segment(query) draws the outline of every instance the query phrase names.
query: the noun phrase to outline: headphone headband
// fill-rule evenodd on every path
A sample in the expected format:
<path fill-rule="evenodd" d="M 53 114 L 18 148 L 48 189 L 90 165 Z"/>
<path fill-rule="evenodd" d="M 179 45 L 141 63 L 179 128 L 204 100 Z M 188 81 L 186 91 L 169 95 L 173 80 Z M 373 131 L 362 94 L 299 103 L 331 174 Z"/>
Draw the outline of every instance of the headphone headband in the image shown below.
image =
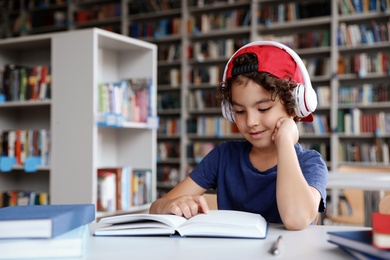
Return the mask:
<path fill-rule="evenodd" d="M 231 77 L 252 71 L 267 72 L 279 78 L 282 78 L 289 73 L 298 85 L 297 87 L 292 90 L 296 103 L 296 107 L 295 111 L 298 117 L 302 117 L 302 121 L 313 121 L 313 117 L 311 113 L 317 108 L 317 99 L 315 91 L 312 87 L 310 77 L 305 65 L 297 53 L 289 47 L 278 42 L 270 41 L 256 41 L 245 45 L 235 52 L 228 61 L 225 67 L 222 79 L 224 83 Z M 234 68 L 233 64 L 234 58 L 246 53 L 252 53 L 256 54 L 258 61 L 257 66 L 242 66 Z M 222 106 L 223 113 L 224 115 L 230 111 L 232 111 L 225 102 Z M 234 121 L 234 117 L 230 116 L 229 120 Z"/>

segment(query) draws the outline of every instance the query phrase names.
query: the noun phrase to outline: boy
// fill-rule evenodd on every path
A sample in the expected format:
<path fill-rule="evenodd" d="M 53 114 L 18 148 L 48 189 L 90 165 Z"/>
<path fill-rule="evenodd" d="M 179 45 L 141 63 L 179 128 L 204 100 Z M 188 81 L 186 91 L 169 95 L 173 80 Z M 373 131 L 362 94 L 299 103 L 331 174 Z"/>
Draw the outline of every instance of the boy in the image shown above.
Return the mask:
<path fill-rule="evenodd" d="M 202 194 L 209 189 L 216 189 L 219 209 L 239 210 L 261 214 L 270 223 L 283 223 L 287 229 L 296 230 L 305 228 L 313 222 L 319 213 L 325 211 L 327 175 L 329 171 L 320 154 L 312 150 L 304 150 L 298 142 L 299 134 L 296 121 L 313 121 L 312 113 L 317 106 L 317 97 L 311 86 L 309 75 L 301 60 L 295 52 L 286 46 L 276 42 L 259 41 L 248 44 L 239 49 L 227 63 L 220 88 L 222 103 L 222 112 L 225 118 L 236 123 L 238 129 L 246 141 L 227 141 L 213 149 L 186 178 L 162 198 L 158 199 L 151 205 L 150 213 L 184 215 L 187 219 L 201 212 L 207 213 L 209 208 Z"/>

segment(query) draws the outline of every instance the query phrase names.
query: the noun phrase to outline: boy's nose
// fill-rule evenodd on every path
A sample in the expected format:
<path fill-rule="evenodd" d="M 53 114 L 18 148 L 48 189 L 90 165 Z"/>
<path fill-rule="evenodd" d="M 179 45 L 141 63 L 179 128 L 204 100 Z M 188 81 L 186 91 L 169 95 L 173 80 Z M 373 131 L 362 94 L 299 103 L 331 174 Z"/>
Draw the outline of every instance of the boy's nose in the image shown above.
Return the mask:
<path fill-rule="evenodd" d="M 251 111 L 253 112 L 248 112 L 247 115 L 247 125 L 250 127 L 257 126 L 259 124 L 260 118 L 259 113 L 255 113 L 258 111 Z"/>

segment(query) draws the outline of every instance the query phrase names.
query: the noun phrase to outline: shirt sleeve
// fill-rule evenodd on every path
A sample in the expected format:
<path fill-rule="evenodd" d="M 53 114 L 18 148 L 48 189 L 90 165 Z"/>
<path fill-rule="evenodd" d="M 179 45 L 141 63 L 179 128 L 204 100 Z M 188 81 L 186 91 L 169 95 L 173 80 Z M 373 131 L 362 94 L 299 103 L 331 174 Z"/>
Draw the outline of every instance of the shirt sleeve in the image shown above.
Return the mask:
<path fill-rule="evenodd" d="M 324 212 L 326 208 L 326 196 L 327 198 L 326 188 L 328 180 L 328 170 L 326 165 L 322 157 L 318 152 L 313 150 L 309 150 L 300 160 L 301 168 L 304 176 L 309 185 L 317 189 L 320 193 L 322 199 L 321 199 L 318 211 L 320 212 Z"/>
<path fill-rule="evenodd" d="M 193 170 L 188 176 L 193 180 L 200 186 L 205 189 L 216 189 L 216 183 L 218 171 L 220 160 L 220 148 L 221 147 L 217 146 L 207 154 L 197 166 Z"/>

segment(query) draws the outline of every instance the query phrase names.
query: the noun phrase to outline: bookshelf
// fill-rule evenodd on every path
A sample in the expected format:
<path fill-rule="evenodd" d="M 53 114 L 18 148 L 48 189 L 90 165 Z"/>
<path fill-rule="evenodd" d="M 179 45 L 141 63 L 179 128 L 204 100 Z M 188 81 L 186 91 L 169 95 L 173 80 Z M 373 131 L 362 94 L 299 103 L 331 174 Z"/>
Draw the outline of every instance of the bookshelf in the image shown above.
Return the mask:
<path fill-rule="evenodd" d="M 389 13 L 380 9 L 372 10 L 364 13 L 344 14 L 339 10 L 338 1 L 261 1 L 186 1 L 182 9 L 182 16 L 187 18 L 187 26 L 182 33 L 182 48 L 187 58 L 182 61 L 182 70 L 187 76 L 182 78 L 181 87 L 185 95 L 181 114 L 185 119 L 181 136 L 182 148 L 181 161 L 181 178 L 183 178 L 212 147 L 225 140 L 241 138 L 231 127 L 226 133 L 221 132 L 221 128 L 209 131 L 208 125 L 218 124 L 220 117 L 219 106 L 208 99 L 216 89 L 220 80 L 221 72 L 228 58 L 237 48 L 249 41 L 258 40 L 276 40 L 294 48 L 307 65 L 312 81 L 320 99 L 314 124 L 300 123 L 300 141 L 303 146 L 316 149 L 322 154 L 330 170 L 335 170 L 342 165 L 352 165 L 364 167 L 374 164 L 378 167 L 384 167 L 387 163 L 383 161 L 383 155 L 364 161 L 353 160 L 351 156 L 346 159 L 345 150 L 353 150 L 355 147 L 347 148 L 350 142 L 366 142 L 372 151 L 378 144 L 385 147 L 388 142 L 386 133 L 382 132 L 378 135 L 373 132 L 347 134 L 342 131 L 339 116 L 341 110 L 360 109 L 362 114 L 369 110 L 373 114 L 382 112 L 385 116 L 389 109 L 388 96 L 377 102 L 342 103 L 337 96 L 330 93 L 341 93 L 348 82 L 350 88 L 357 88 L 362 77 L 355 73 L 343 74 L 338 71 L 338 59 L 344 55 L 358 54 L 365 50 L 370 53 L 389 52 L 388 38 L 383 42 L 363 43 L 353 46 L 341 46 L 337 41 L 341 24 L 363 23 L 370 24 L 373 20 L 377 23 L 387 25 Z M 374 74 L 367 72 L 363 79 L 374 89 L 386 89 L 386 87 L 374 86 L 389 79 L 388 73 Z M 231 17 L 237 18 L 237 24 L 231 25 Z M 215 24 L 215 20 L 223 21 L 219 26 Z M 155 11 L 156 16 L 160 15 L 160 11 Z M 230 23 L 227 30 L 224 26 Z M 245 19 L 247 13 L 250 19 Z M 173 36 L 167 35 L 167 39 Z"/>
<path fill-rule="evenodd" d="M 12 101 L 0 103 L 1 115 L 1 130 L 21 128 L 26 129 L 45 128 L 50 129 L 51 136 L 50 145 L 50 164 L 44 167 L 38 166 L 34 173 L 25 173 L 23 166 L 13 167 L 10 172 L 0 172 L 0 190 L 21 189 L 47 192 L 51 204 L 68 203 L 96 203 L 98 194 L 97 172 L 99 168 L 108 168 L 128 166 L 136 168 L 148 169 L 152 172 L 151 187 L 151 201 L 156 197 L 156 143 L 157 133 L 156 115 L 157 51 L 156 45 L 96 28 L 4 39 L 0 41 L 0 65 L 14 63 L 33 66 L 46 64 L 51 67 L 52 89 L 52 96 L 50 100 Z M 101 126 L 98 122 L 98 84 L 102 82 L 113 82 L 134 78 L 151 78 L 150 98 L 151 102 L 148 120 L 144 122 L 124 121 L 116 125 Z M 127 212 L 148 210 L 149 203 L 135 207 L 131 207 Z"/>
<path fill-rule="evenodd" d="M 319 105 L 315 113 L 316 117 L 314 124 L 300 124 L 301 132 L 300 141 L 305 147 L 314 148 L 321 152 L 331 172 L 345 165 L 364 167 L 369 166 L 386 167 L 388 163 L 387 147 L 389 142 L 389 129 L 383 128 L 379 131 L 350 129 L 347 133 L 343 126 L 350 123 L 355 113 L 355 122 L 371 120 L 377 115 L 387 118 L 390 108 L 388 89 L 389 72 L 383 69 L 387 63 L 382 63 L 382 70 L 351 70 L 358 61 L 376 63 L 378 53 L 382 54 L 382 60 L 387 60 L 390 50 L 388 22 L 390 15 L 388 1 L 372 0 L 333 0 L 329 1 L 301 0 L 296 1 L 288 0 L 223 0 L 208 1 L 190 0 L 140 1 L 122 0 L 113 2 L 121 4 L 120 22 L 116 20 L 107 24 L 113 27 L 120 24 L 120 33 L 144 40 L 158 45 L 158 112 L 161 122 L 157 140 L 160 148 L 157 153 L 159 178 L 166 180 L 161 186 L 162 190 L 166 190 L 176 183 L 174 179 L 179 170 L 179 179 L 184 178 L 201 157 L 196 157 L 199 145 L 204 143 L 206 152 L 209 147 L 225 140 L 241 137 L 232 130 L 226 134 L 217 133 L 199 134 L 197 124 L 221 117 L 218 105 L 201 101 L 215 90 L 220 79 L 221 71 L 232 51 L 248 41 L 261 40 L 276 40 L 293 47 L 306 63 L 315 89 L 319 95 Z M 74 11 L 84 9 L 90 4 L 106 5 L 108 1 L 96 0 L 87 4 L 82 1 L 74 1 L 67 3 L 69 23 L 68 30 L 77 29 Z M 362 89 L 361 93 L 371 93 L 362 100 L 338 99 L 350 95 L 357 89 Z M 102 21 L 97 18 L 85 23 L 85 27 L 100 27 Z M 13 20 L 19 12 L 17 7 L 9 12 Z M 370 41 L 363 41 L 362 30 L 369 36 Z M 380 99 L 376 93 L 382 93 Z M 171 149 L 172 153 L 166 152 Z"/>

